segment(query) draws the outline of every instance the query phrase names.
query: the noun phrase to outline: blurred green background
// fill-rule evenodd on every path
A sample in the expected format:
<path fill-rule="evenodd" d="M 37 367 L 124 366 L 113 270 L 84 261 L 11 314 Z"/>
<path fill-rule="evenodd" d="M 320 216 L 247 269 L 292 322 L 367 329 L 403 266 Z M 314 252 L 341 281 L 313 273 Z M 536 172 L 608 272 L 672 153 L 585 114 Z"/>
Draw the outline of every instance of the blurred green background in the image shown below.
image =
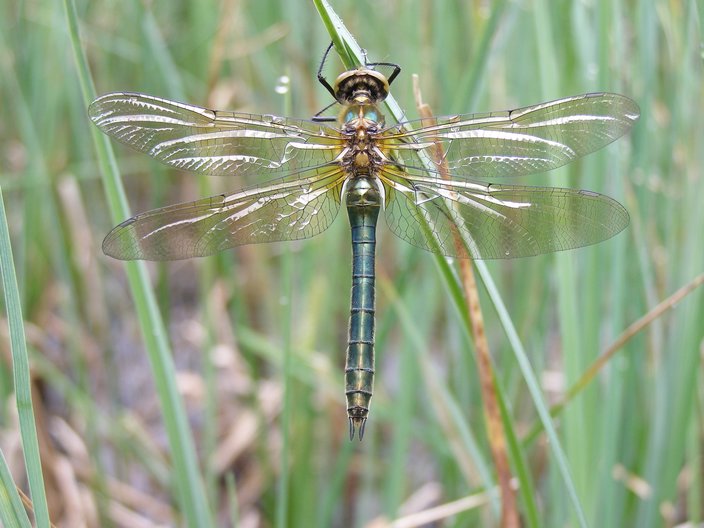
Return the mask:
<path fill-rule="evenodd" d="M 326 233 L 302 242 L 243 247 L 206 259 L 148 266 L 178 372 L 173 381 L 183 396 L 211 511 L 218 526 L 366 527 L 399 526 L 493 526 L 498 518 L 495 478 L 486 437 L 472 344 L 433 256 L 394 238 L 380 222 L 377 270 L 377 374 L 371 415 L 363 442 L 348 442 L 342 369 L 349 312 L 350 257 L 348 223 L 340 217 Z M 531 184 L 577 187 L 608 194 L 623 203 L 631 214 L 631 226 L 612 240 L 568 253 L 486 263 L 548 401 L 552 404 L 629 325 L 704 271 L 704 116 L 702 4 L 692 1 L 522 1 L 338 0 L 332 5 L 373 61 L 396 61 L 403 69 L 392 90 L 409 117 L 416 117 L 410 74 L 418 73 L 424 98 L 437 114 L 500 110 L 590 91 L 615 91 L 635 99 L 643 114 L 630 136 L 558 173 L 524 179 Z M 0 174 L 22 300 L 49 511 L 56 526 L 143 526 L 186 525 L 176 490 L 189 486 L 174 473 L 158 394 L 123 265 L 102 255 L 100 241 L 118 219 L 110 218 L 61 2 L 3 2 L 0 13 Z M 588 526 L 646 528 L 704 522 L 703 296 L 698 289 L 628 341 L 555 421 Z M 82 39 L 97 92 L 137 91 L 215 108 L 309 118 L 330 101 L 314 76 L 329 38 L 311 0 L 115 1 L 77 2 Z M 118 145 L 115 152 L 133 213 L 238 188 L 239 182 L 179 173 Z M 487 331 L 501 391 L 509 407 L 508 422 L 519 439 L 538 421 L 535 409 L 496 311 L 482 289 Z M 545 437 L 522 446 L 541 527 L 579 526 Z M 0 446 L 18 485 L 24 486 L 8 340 L 3 336 L 0 369 Z M 479 504 L 438 511 L 436 521 L 423 521 L 415 514 L 475 494 Z M 332 74 L 343 71 L 333 55 Z"/>

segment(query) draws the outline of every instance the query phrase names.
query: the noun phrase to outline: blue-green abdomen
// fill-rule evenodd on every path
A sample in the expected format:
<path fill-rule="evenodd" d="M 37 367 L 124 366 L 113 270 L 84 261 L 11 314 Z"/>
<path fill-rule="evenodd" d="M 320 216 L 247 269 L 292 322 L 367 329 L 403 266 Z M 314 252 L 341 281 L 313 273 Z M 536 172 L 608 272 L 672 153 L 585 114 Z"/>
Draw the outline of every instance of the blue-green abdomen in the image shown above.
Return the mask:
<path fill-rule="evenodd" d="M 381 201 L 378 189 L 368 177 L 364 176 L 351 180 L 346 199 L 351 228 L 353 257 L 352 274 L 351 308 L 345 373 L 347 406 L 350 425 L 350 438 L 359 430 L 360 441 L 363 435 L 373 389 L 374 369 L 375 292 L 375 263 L 376 225 L 381 205 Z"/>

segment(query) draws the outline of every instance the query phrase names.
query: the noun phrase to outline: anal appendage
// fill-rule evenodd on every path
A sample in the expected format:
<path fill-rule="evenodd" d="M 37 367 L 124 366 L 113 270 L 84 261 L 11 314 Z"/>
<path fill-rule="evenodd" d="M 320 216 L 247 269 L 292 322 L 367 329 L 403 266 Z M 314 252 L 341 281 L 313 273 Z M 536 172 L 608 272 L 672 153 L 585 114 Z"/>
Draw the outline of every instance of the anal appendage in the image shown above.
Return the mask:
<path fill-rule="evenodd" d="M 355 435 L 358 430 L 358 437 L 361 442 L 364 435 L 367 417 L 349 417 L 349 428 L 350 440 L 354 440 Z"/>

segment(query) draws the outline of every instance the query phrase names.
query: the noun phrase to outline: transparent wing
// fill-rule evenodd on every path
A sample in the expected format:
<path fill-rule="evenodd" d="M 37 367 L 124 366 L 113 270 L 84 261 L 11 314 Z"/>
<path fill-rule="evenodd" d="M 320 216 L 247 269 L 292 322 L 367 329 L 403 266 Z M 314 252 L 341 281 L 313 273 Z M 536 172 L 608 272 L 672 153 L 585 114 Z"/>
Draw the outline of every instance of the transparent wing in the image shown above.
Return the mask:
<path fill-rule="evenodd" d="M 610 238 L 625 228 L 629 221 L 628 213 L 619 203 L 609 197 L 588 191 L 557 188 L 497 185 L 444 181 L 417 175 L 411 180 L 398 170 L 390 169 L 380 174 L 386 188 L 385 216 L 390 230 L 400 238 L 420 248 L 454 257 L 458 256 L 453 235 L 454 227 L 466 242 L 472 259 L 491 259 L 523 257 L 586 246 Z M 425 235 L 428 229 L 439 246 L 435 246 Z"/>
<path fill-rule="evenodd" d="M 381 133 L 380 143 L 383 149 L 394 151 L 393 156 L 400 166 L 419 167 L 418 158 L 412 152 L 425 151 L 432 160 L 432 149 L 436 142 L 442 147 L 449 172 L 454 177 L 478 179 L 525 175 L 554 169 L 605 146 L 626 133 L 639 117 L 639 108 L 633 101 L 621 95 L 609 93 L 596 93 L 577 96 L 505 112 L 424 119 L 408 122 L 415 130 L 404 133 L 403 124 L 392 127 Z"/>
<path fill-rule="evenodd" d="M 309 121 L 289 119 L 273 116 L 217 111 L 137 93 L 111 93 L 98 98 L 89 106 L 89 114 L 94 123 L 108 135 L 175 168 L 211 175 L 230 175 L 245 176 L 251 173 L 264 175 L 284 171 L 288 172 L 323 165 L 334 160 L 341 150 L 340 132 L 333 128 Z"/>
<path fill-rule="evenodd" d="M 103 253 L 121 260 L 175 260 L 210 255 L 223 250 L 244 244 L 300 239 L 311 237 L 325 230 L 335 218 L 339 209 L 344 175 L 338 167 L 327 167 L 289 176 L 270 185 L 166 207 L 140 214 L 115 227 L 103 241 Z"/>

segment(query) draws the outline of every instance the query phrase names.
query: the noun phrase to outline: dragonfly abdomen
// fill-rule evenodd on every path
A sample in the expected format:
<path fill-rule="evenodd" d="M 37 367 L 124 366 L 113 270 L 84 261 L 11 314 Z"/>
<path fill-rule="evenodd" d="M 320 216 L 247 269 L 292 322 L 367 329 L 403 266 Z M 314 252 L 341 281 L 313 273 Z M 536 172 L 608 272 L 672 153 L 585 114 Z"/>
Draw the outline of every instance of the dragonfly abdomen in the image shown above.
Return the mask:
<path fill-rule="evenodd" d="M 380 194 L 373 182 L 368 177 L 358 177 L 351 180 L 346 199 L 346 203 L 351 227 L 352 249 L 353 254 L 351 304 L 348 342 L 345 372 L 347 409 L 350 426 L 350 437 L 352 440 L 358 429 L 360 441 L 363 436 L 373 390 L 374 368 L 375 289 L 375 263 L 376 225 L 381 204 Z"/>

